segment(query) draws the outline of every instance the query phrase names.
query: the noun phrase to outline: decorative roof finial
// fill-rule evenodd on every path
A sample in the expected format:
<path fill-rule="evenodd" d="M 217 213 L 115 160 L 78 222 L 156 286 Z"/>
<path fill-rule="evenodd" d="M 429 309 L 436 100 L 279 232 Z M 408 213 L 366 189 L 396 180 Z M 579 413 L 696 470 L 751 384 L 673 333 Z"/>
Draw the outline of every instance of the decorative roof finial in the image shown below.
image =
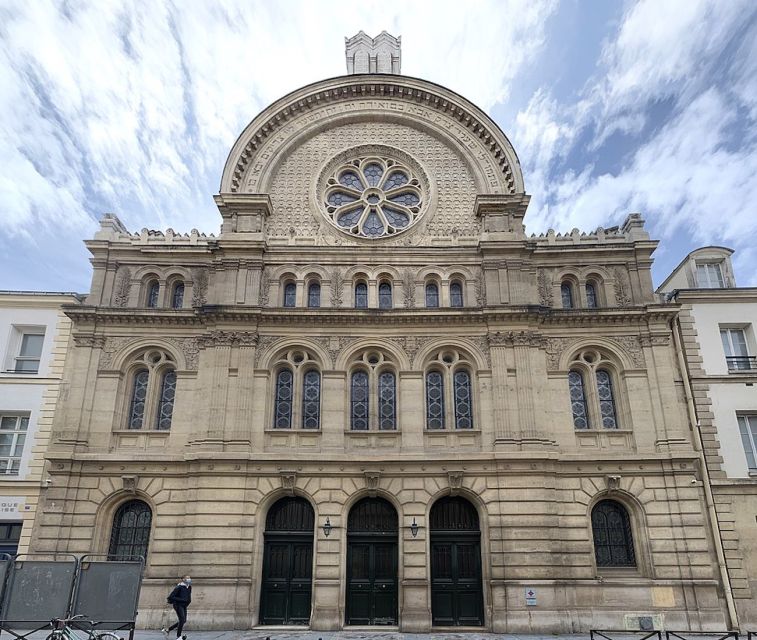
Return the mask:
<path fill-rule="evenodd" d="M 400 75 L 401 71 L 401 37 L 395 37 L 384 31 L 374 38 L 369 37 L 361 30 L 354 36 L 345 40 L 347 71 L 349 75 L 375 73 Z"/>

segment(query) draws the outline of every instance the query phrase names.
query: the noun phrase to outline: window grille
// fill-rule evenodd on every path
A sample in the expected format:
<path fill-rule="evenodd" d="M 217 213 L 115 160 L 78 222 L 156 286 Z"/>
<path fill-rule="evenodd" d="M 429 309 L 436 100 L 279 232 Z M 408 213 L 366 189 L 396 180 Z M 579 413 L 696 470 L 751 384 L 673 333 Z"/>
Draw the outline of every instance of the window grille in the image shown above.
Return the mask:
<path fill-rule="evenodd" d="M 172 416 L 174 406 L 176 390 L 176 372 L 172 370 L 168 370 L 163 375 L 159 399 L 157 427 L 160 430 L 169 430 L 171 426 Z"/>
<path fill-rule="evenodd" d="M 599 401 L 601 418 L 603 427 L 612 429 L 617 428 L 616 412 L 611 377 L 608 371 L 601 369 L 596 371 L 597 390 Z"/>
<path fill-rule="evenodd" d="M 463 307 L 463 294 L 462 287 L 461 283 L 457 282 L 450 283 L 450 306 L 454 308 L 459 308 Z"/>
<path fill-rule="evenodd" d="M 396 429 L 396 390 L 395 377 L 392 372 L 386 371 L 380 374 L 378 383 L 379 417 L 379 429 L 384 430 L 392 430 Z"/>
<path fill-rule="evenodd" d="M 140 429 L 143 427 L 149 377 L 149 373 L 147 369 L 140 369 L 135 372 L 133 380 L 132 397 L 130 405 L 128 427 L 130 429 Z"/>
<path fill-rule="evenodd" d="M 296 303 L 296 284 L 292 282 L 285 283 L 284 292 L 283 307 L 295 307 Z"/>
<path fill-rule="evenodd" d="M 572 410 L 574 427 L 577 429 L 585 429 L 589 427 L 589 423 L 583 376 L 579 371 L 571 370 L 568 376 L 571 405 Z"/>
<path fill-rule="evenodd" d="M 306 429 L 319 429 L 320 405 L 321 383 L 320 373 L 317 370 L 311 369 L 304 374 L 303 381 L 302 420 L 302 427 Z"/>
<path fill-rule="evenodd" d="M 367 286 L 365 282 L 360 282 L 355 285 L 355 308 L 360 309 L 364 309 L 368 307 L 368 297 Z"/>
<path fill-rule="evenodd" d="M 428 283 L 425 288 L 426 308 L 439 308 L 439 294 L 438 287 L 436 283 Z"/>
<path fill-rule="evenodd" d="M 352 374 L 351 387 L 351 430 L 367 430 L 369 426 L 369 375 L 364 371 L 357 371 Z"/>
<path fill-rule="evenodd" d="M 441 373 L 437 371 L 430 371 L 426 377 L 426 403 L 427 429 L 444 429 L 444 400 L 443 377 Z"/>
<path fill-rule="evenodd" d="M 320 303 L 321 287 L 319 283 L 313 281 L 308 287 L 308 308 L 320 308 Z"/>
<path fill-rule="evenodd" d="M 288 369 L 281 369 L 277 376 L 275 401 L 274 424 L 274 428 L 291 428 L 293 393 L 293 373 Z"/>
<path fill-rule="evenodd" d="M 471 383 L 470 374 L 464 370 L 455 371 L 454 378 L 455 420 L 455 427 L 458 429 L 471 429 L 473 425 Z"/>
<path fill-rule="evenodd" d="M 151 508 L 141 500 L 132 500 L 120 506 L 114 517 L 108 556 L 110 560 L 114 560 L 141 557 L 146 559 L 148 550 L 152 516 Z"/>
<path fill-rule="evenodd" d="M 635 567 L 636 563 L 630 519 L 627 510 L 618 502 L 611 500 L 602 500 L 593 508 L 591 517 L 596 561 L 598 567 Z"/>
<path fill-rule="evenodd" d="M 392 294 L 392 289 L 391 284 L 386 282 L 382 282 L 379 286 L 379 309 L 390 309 L 393 307 Z"/>

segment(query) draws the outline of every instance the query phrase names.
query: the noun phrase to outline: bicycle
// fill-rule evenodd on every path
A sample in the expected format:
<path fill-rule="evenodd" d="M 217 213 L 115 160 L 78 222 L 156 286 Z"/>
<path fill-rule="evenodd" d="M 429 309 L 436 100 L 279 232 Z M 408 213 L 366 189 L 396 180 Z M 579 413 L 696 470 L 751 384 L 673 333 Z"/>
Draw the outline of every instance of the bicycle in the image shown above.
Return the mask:
<path fill-rule="evenodd" d="M 55 618 L 51 620 L 50 624 L 53 630 L 47 637 L 46 640 L 122 640 L 124 639 L 114 633 L 106 631 L 97 631 L 93 628 L 100 623 L 89 620 L 82 613 L 68 618 Z M 74 627 L 69 624 L 77 621 L 87 623 L 91 628 L 88 630 Z"/>

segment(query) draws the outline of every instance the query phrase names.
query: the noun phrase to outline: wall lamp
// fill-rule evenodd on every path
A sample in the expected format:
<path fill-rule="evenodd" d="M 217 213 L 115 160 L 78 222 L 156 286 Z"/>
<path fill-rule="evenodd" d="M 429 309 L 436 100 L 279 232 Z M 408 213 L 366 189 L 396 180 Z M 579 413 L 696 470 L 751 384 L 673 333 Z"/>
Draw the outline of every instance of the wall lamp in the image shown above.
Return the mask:
<path fill-rule="evenodd" d="M 331 525 L 329 517 L 327 517 L 325 522 L 322 528 L 323 528 L 323 532 L 325 536 L 325 537 L 329 537 L 332 529 L 332 525 Z"/>
<path fill-rule="evenodd" d="M 419 526 L 416 521 L 415 517 L 414 516 L 412 524 L 410 525 L 410 529 L 412 537 L 417 537 Z"/>

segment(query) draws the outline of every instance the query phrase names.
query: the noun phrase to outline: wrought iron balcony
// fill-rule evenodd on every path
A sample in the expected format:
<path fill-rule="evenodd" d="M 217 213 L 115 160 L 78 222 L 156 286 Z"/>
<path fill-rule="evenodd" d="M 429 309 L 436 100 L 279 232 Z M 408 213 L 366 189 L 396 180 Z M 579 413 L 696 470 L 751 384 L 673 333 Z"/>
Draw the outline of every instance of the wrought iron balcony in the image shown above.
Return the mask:
<path fill-rule="evenodd" d="M 726 356 L 729 371 L 740 371 L 757 370 L 757 356 Z"/>

